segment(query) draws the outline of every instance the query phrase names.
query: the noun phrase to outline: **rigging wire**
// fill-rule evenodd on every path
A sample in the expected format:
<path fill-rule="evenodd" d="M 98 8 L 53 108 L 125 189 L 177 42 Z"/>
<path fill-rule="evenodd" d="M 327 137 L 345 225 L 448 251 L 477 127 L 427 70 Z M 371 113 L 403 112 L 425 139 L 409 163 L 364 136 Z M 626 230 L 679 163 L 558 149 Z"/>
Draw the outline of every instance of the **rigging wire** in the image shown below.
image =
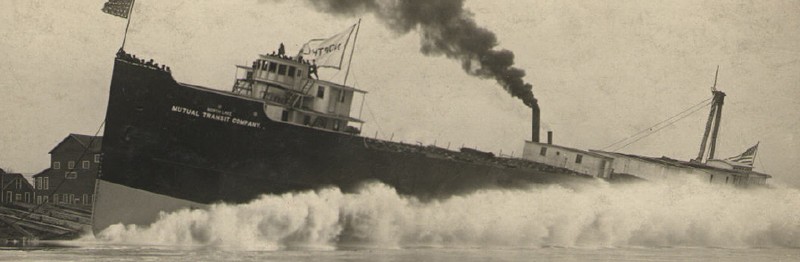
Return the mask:
<path fill-rule="evenodd" d="M 701 106 L 700 108 L 706 106 L 709 101 L 714 98 L 708 98 L 684 110 L 679 113 L 668 118 L 651 126 L 641 130 L 636 133 L 632 135 L 617 141 L 613 143 L 602 148 L 601 150 L 605 150 L 614 146 L 621 143 L 640 135 L 644 133 L 652 130 L 652 129 L 681 115 L 688 111 L 692 110 L 696 107 Z"/>
<path fill-rule="evenodd" d="M 679 118 L 672 121 L 663 126 L 662 126 L 651 132 L 628 143 L 624 145 L 613 150 L 614 151 L 616 151 L 626 147 L 629 145 L 639 141 L 642 139 L 647 137 L 665 128 L 670 126 L 679 121 L 699 111 L 705 107 L 706 106 L 711 104 L 711 102 L 707 102 L 704 106 L 698 107 L 692 111 Z"/>

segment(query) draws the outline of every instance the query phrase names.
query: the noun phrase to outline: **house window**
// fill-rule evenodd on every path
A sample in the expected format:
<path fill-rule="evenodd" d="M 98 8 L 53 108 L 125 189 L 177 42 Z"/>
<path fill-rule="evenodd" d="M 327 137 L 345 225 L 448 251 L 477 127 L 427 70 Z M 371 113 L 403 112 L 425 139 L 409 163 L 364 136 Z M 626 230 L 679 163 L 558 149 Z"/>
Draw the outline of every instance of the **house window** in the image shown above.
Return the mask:
<path fill-rule="evenodd" d="M 82 201 L 83 205 L 88 205 L 88 196 L 87 194 L 83 194 L 83 196 Z"/>
<path fill-rule="evenodd" d="M 542 147 L 540 150 L 540 155 L 542 156 L 546 156 L 547 149 L 546 147 Z"/>
<path fill-rule="evenodd" d="M 47 203 L 49 199 L 48 200 L 49 197 L 48 196 L 44 196 L 43 198 L 43 202 L 46 203 Z"/>
<path fill-rule="evenodd" d="M 45 177 L 41 178 L 43 179 L 42 185 L 45 190 L 49 189 L 49 177 Z"/>
<path fill-rule="evenodd" d="M 20 179 L 16 179 L 16 189 L 21 189 L 22 187 L 22 180 Z"/>
<path fill-rule="evenodd" d="M 289 66 L 288 68 L 288 72 L 287 76 L 294 77 L 295 75 L 295 71 L 297 69 L 293 66 Z"/>
<path fill-rule="evenodd" d="M 56 161 L 57 162 L 53 162 L 53 169 L 60 169 L 60 162 Z"/>
<path fill-rule="evenodd" d="M 582 163 L 582 155 L 578 154 L 575 159 L 575 163 L 579 164 Z"/>
<path fill-rule="evenodd" d="M 68 169 L 74 169 L 75 167 L 75 161 L 69 161 L 68 164 Z"/>
<path fill-rule="evenodd" d="M 317 97 L 320 98 L 324 98 L 325 88 L 324 86 L 319 86 L 318 88 Z"/>
<path fill-rule="evenodd" d="M 25 192 L 24 194 L 25 198 L 25 202 L 27 203 L 31 203 L 31 199 L 30 192 Z"/>
<path fill-rule="evenodd" d="M 89 169 L 90 165 L 90 161 L 83 161 L 82 164 L 82 168 L 85 169 Z"/>
<path fill-rule="evenodd" d="M 101 155 L 99 154 L 95 154 L 94 157 L 94 162 L 96 163 L 100 163 L 101 159 Z"/>
<path fill-rule="evenodd" d="M 280 66 L 279 64 L 278 70 L 278 74 L 281 75 L 286 75 L 287 67 L 286 65 L 281 64 Z"/>
<path fill-rule="evenodd" d="M 59 203 L 59 199 L 58 194 L 53 194 L 53 203 L 57 204 Z"/>
<path fill-rule="evenodd" d="M 19 202 L 20 201 L 22 200 L 22 195 L 20 194 L 15 194 L 15 201 Z"/>
<path fill-rule="evenodd" d="M 39 177 L 35 178 L 35 189 L 41 189 L 42 185 L 41 184 L 41 178 L 37 178 Z"/>
<path fill-rule="evenodd" d="M 6 196 L 6 200 L 4 201 L 8 202 L 12 202 L 13 198 L 12 200 L 13 192 L 11 191 L 7 191 Z"/>
<path fill-rule="evenodd" d="M 38 204 L 42 204 L 42 197 L 40 196 L 36 196 L 36 203 Z"/>
<path fill-rule="evenodd" d="M 66 172 L 65 177 L 67 179 L 77 179 L 77 172 Z"/>

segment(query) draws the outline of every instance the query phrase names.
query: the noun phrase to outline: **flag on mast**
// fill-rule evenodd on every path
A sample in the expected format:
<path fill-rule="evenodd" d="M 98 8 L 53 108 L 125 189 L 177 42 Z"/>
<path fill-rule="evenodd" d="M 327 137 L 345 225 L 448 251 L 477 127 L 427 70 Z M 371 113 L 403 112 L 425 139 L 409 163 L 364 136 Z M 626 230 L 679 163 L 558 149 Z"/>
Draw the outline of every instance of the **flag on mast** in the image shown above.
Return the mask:
<path fill-rule="evenodd" d="M 102 9 L 103 12 L 116 16 L 127 19 L 129 17 L 130 11 L 133 1 L 134 0 L 108 0 L 104 5 Z"/>
<path fill-rule="evenodd" d="M 299 53 L 305 59 L 310 61 L 314 60 L 318 67 L 325 67 L 341 69 L 345 51 L 351 35 L 356 27 L 356 23 L 342 32 L 326 39 L 313 39 L 303 45 Z"/>
<path fill-rule="evenodd" d="M 746 150 L 746 151 L 739 155 L 725 159 L 726 160 L 742 164 L 747 164 L 745 165 L 753 166 L 755 156 L 757 152 L 758 144 L 757 144 Z"/>

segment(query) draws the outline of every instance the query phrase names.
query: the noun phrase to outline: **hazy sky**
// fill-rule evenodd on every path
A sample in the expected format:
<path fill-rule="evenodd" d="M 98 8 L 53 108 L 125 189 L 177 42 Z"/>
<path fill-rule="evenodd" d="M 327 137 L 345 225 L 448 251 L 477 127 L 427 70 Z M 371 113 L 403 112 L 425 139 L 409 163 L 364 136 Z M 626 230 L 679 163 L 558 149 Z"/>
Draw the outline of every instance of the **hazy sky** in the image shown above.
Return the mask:
<path fill-rule="evenodd" d="M 501 47 L 516 52 L 516 66 L 525 70 L 540 104 L 544 129 L 554 131 L 557 144 L 586 149 L 599 149 L 650 126 L 710 97 L 716 65 L 720 66 L 718 89 L 727 93 L 717 153 L 719 157 L 734 156 L 760 141 L 756 170 L 774 175 L 770 183 L 800 185 L 800 160 L 800 101 L 800 1 L 486 1 L 466 0 L 466 6 L 480 25 L 496 33 Z M 0 127 L 0 167 L 30 174 L 48 167 L 48 151 L 69 133 L 94 134 L 104 117 L 114 55 L 121 43 L 126 20 L 100 12 L 105 1 L 20 1 L 0 1 L 0 91 Z M 364 14 L 349 82 L 369 92 L 363 118 L 367 121 L 363 134 L 400 140 L 455 147 L 463 145 L 489 151 L 520 154 L 524 140 L 530 140 L 530 110 L 490 80 L 476 79 L 463 73 L 458 63 L 442 57 L 426 57 L 419 52 L 419 34 L 415 31 L 405 35 L 394 34 L 372 16 Z M 170 66 L 177 81 L 228 90 L 234 82 L 235 64 L 249 64 L 257 55 L 272 52 L 282 41 L 293 54 L 306 40 L 334 35 L 359 19 L 315 13 L 301 1 L 171 1 L 137 0 L 125 50 Z M 620 151 L 628 153 L 686 159 L 696 156 L 708 112 L 707 108 Z M 325 77 L 339 82 L 344 72 L 323 72 Z"/>

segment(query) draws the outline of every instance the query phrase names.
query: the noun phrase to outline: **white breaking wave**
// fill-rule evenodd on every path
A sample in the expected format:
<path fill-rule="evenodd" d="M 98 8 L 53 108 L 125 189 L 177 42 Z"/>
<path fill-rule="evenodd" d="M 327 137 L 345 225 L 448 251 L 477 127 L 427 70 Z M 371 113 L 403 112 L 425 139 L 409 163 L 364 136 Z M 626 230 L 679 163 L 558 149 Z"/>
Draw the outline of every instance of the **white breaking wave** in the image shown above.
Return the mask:
<path fill-rule="evenodd" d="M 644 183 L 617 185 L 598 182 L 575 189 L 554 185 L 545 185 L 527 190 L 497 191 L 483 191 L 438 201 L 424 202 L 397 194 L 393 188 L 383 184 L 368 184 L 356 194 L 344 194 L 335 188 L 282 195 L 266 195 L 246 205 L 213 204 L 208 210 L 184 210 L 162 215 L 158 221 L 147 227 L 115 225 L 97 234 L 97 239 L 116 243 L 200 246 L 241 249 L 269 250 L 289 248 L 331 248 L 354 245 L 393 248 L 408 246 L 475 246 L 532 247 L 552 246 L 583 247 L 660 246 L 745 247 L 800 247 L 800 191 L 786 188 L 746 190 L 694 181 L 683 184 L 664 184 Z"/>

